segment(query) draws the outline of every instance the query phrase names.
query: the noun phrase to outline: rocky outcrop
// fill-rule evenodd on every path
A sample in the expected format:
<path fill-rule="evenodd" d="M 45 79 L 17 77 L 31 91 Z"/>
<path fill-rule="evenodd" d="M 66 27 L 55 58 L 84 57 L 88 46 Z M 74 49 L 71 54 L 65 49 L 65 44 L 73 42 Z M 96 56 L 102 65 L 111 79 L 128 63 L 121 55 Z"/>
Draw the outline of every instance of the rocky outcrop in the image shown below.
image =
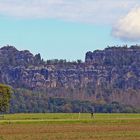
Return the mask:
<path fill-rule="evenodd" d="M 104 80 L 103 84 L 104 83 L 108 83 L 112 85 L 113 85 L 114 88 L 129 89 L 127 88 L 139 89 L 140 87 L 140 47 L 138 46 L 132 46 L 129 48 L 126 46 L 122 47 L 111 47 L 104 49 L 106 50 L 101 51 L 87 52 L 86 55 L 85 61 L 88 66 L 92 66 L 93 71 L 95 70 L 99 70 L 97 75 L 98 79 L 96 83 L 101 84 L 100 79 Z"/>
<path fill-rule="evenodd" d="M 23 88 L 35 90 L 48 90 L 51 95 L 66 97 L 76 98 L 98 101 L 103 102 L 107 102 L 118 101 L 126 103 L 126 104 L 132 102 L 133 105 L 140 105 L 139 101 L 140 97 L 139 93 L 140 91 L 140 47 L 136 45 L 128 48 L 127 46 L 119 47 L 109 47 L 103 50 L 97 50 L 93 52 L 86 52 L 85 62 L 78 61 L 76 62 L 67 62 L 64 60 L 56 60 L 42 61 L 40 54 L 34 55 L 27 50 L 23 51 L 19 51 L 14 47 L 10 46 L 6 46 L 0 49 L 0 82 L 13 86 L 15 88 Z M 55 92 L 52 90 L 49 89 L 55 89 Z M 131 100 L 133 96 L 133 101 Z"/>

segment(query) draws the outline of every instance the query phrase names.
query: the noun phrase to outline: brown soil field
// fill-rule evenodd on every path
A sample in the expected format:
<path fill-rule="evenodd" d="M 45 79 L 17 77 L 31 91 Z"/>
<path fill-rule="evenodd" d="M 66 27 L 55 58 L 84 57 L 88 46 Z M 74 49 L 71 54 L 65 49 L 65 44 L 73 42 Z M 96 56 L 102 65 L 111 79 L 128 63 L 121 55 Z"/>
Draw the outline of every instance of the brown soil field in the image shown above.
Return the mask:
<path fill-rule="evenodd" d="M 108 123 L 104 124 L 96 124 L 92 123 L 88 124 L 89 123 L 81 124 L 1 124 L 0 127 L 0 140 L 140 140 L 140 122 L 134 123 L 132 121 L 125 124 L 112 124 Z"/>

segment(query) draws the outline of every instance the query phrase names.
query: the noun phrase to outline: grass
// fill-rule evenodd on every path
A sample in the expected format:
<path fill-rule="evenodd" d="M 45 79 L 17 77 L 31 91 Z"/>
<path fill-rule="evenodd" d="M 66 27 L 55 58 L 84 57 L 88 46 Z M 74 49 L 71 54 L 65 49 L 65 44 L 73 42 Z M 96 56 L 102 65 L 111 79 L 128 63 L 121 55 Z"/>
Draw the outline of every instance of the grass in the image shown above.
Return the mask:
<path fill-rule="evenodd" d="M 0 120 L 0 140 L 55 140 L 95 140 L 129 140 L 140 140 L 140 114 L 95 114 L 95 118 L 91 118 L 90 114 L 82 113 L 80 115 L 75 113 L 48 113 L 46 114 L 16 114 L 6 115 L 4 116 L 4 120 Z"/>

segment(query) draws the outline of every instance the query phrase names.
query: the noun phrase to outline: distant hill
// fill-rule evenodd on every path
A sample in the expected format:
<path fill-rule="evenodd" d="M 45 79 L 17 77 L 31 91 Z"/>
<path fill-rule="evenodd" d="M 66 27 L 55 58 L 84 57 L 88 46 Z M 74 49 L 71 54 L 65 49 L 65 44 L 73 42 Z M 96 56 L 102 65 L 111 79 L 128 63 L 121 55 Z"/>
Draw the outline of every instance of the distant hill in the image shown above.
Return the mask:
<path fill-rule="evenodd" d="M 11 102 L 11 112 L 66 112 L 64 111 L 71 112 L 81 111 L 85 112 L 92 111 L 93 109 L 98 112 L 123 112 L 128 111 L 139 112 L 140 106 L 140 46 L 136 45 L 130 47 L 124 46 L 120 47 L 116 46 L 106 48 L 103 50 L 97 50 L 93 52 L 87 52 L 85 58 L 85 63 L 78 59 L 74 62 L 68 62 L 65 60 L 49 60 L 45 61 L 41 58 L 40 54 L 34 55 L 27 50 L 21 51 L 12 46 L 5 46 L 0 49 L 0 83 L 8 84 L 14 87 L 16 91 Z M 73 106 L 74 101 L 81 104 Z M 34 106 L 34 111 L 32 107 L 31 102 Z M 100 105 L 97 110 L 96 105 Z M 114 103 L 115 107 L 113 109 Z M 55 105 L 52 103 L 55 102 Z M 59 106 L 61 103 L 61 107 Z"/>

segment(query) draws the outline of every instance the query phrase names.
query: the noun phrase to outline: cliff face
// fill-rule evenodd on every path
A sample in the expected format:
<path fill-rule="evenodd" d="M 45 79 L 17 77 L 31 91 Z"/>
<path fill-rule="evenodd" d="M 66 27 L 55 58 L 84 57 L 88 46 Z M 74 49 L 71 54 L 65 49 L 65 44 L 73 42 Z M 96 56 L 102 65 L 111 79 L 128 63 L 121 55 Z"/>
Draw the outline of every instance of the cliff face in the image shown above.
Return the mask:
<path fill-rule="evenodd" d="M 13 86 L 15 88 L 23 88 L 35 90 L 43 90 L 49 93 L 50 96 L 65 97 L 75 98 L 85 100 L 91 100 L 97 102 L 108 102 L 117 101 L 122 103 L 129 104 L 136 106 L 140 106 L 140 70 L 140 46 L 122 47 L 111 47 L 104 50 L 97 50 L 93 52 L 86 52 L 85 62 L 78 61 L 76 62 L 67 62 L 63 60 L 51 60 L 46 62 L 41 59 L 40 54 L 35 55 L 35 56 L 28 51 L 19 51 L 15 48 L 11 46 L 7 46 L 0 49 L 0 82 Z"/>
<path fill-rule="evenodd" d="M 136 46 L 131 46 L 130 48 L 124 47 L 116 47 L 106 48 L 105 50 L 101 51 L 87 52 L 86 54 L 86 58 L 85 60 L 88 65 L 92 66 L 93 71 L 95 70 L 99 70 L 97 75 L 99 83 L 100 85 L 102 82 L 99 82 L 103 80 L 103 84 L 104 83 L 106 83 L 110 84 L 115 88 L 123 89 L 123 90 L 131 88 L 134 89 L 139 89 L 140 87 L 140 47 Z"/>
<path fill-rule="evenodd" d="M 42 71 L 44 70 L 40 67 L 44 64 L 43 60 L 41 60 L 40 54 L 35 55 L 35 56 L 27 50 L 23 51 L 18 51 L 15 47 L 11 46 L 6 46 L 0 49 L 0 82 L 3 83 L 8 84 L 14 87 L 22 87 L 29 88 L 33 86 L 35 80 L 41 80 L 43 77 L 43 75 L 46 75 L 46 71 Z M 39 78 L 39 79 L 36 78 L 40 77 Z"/>

